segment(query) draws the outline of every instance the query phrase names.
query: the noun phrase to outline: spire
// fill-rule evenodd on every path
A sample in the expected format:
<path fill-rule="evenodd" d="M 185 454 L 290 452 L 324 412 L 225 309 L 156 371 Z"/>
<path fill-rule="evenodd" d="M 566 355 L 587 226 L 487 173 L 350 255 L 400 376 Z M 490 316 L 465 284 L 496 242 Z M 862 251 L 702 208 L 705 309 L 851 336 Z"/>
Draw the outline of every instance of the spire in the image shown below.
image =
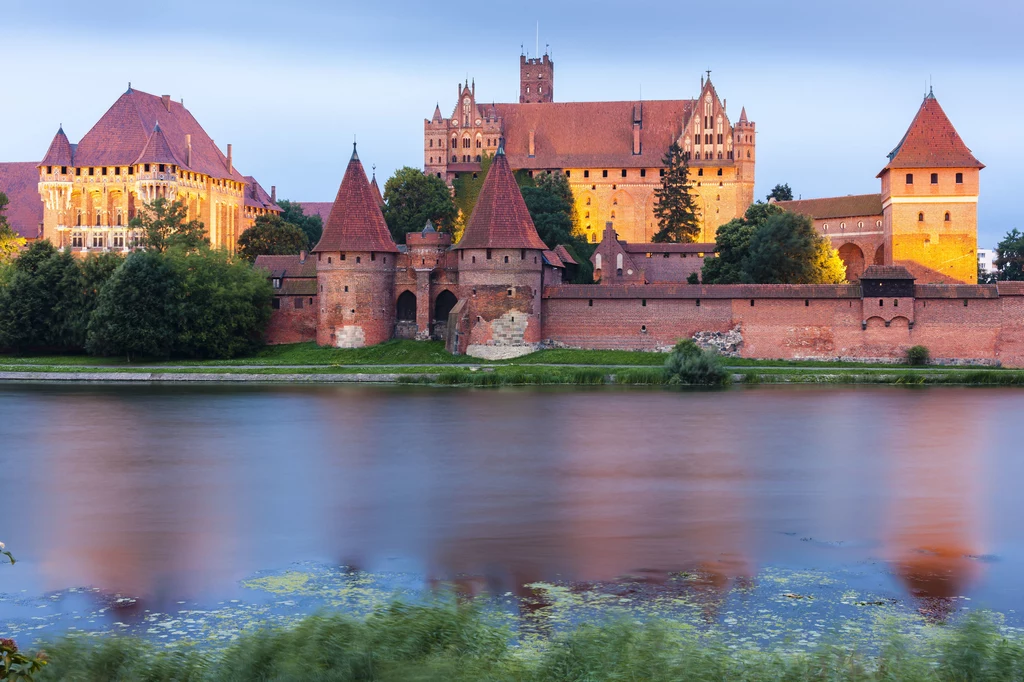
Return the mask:
<path fill-rule="evenodd" d="M 68 139 L 65 134 L 61 125 L 40 165 L 51 166 L 73 166 L 73 151 Z"/>
<path fill-rule="evenodd" d="M 902 140 L 889 154 L 889 162 L 879 176 L 888 169 L 903 168 L 984 168 L 983 164 L 976 159 L 964 143 L 931 91 L 929 96 L 925 98 Z"/>
<path fill-rule="evenodd" d="M 740 123 L 748 123 L 747 115 L 745 110 L 745 106 L 741 108 L 741 114 L 739 120 Z"/>
<path fill-rule="evenodd" d="M 375 173 L 375 164 L 372 168 L 372 177 L 370 185 L 377 200 L 379 205 L 383 208 L 385 204 L 380 189 L 376 180 Z"/>
<path fill-rule="evenodd" d="M 153 133 L 149 138 L 145 147 L 134 163 L 169 164 L 180 166 L 184 165 L 175 156 L 165 135 L 157 122 L 155 125 Z"/>
<path fill-rule="evenodd" d="M 133 89 L 132 88 L 130 80 L 128 84 L 128 90 L 127 88 L 126 94 L 130 94 L 133 93 Z"/>
<path fill-rule="evenodd" d="M 313 252 L 331 251 L 394 252 L 398 251 L 383 217 L 380 206 L 358 157 L 354 151 L 345 173 L 319 243 L 314 247 Z"/>
<path fill-rule="evenodd" d="M 439 102 L 435 107 L 435 111 L 432 118 L 432 122 L 439 122 L 442 120 L 442 116 L 441 112 L 439 108 Z"/>
<path fill-rule="evenodd" d="M 353 145 L 353 152 L 351 157 L 350 158 L 350 162 L 354 160 L 355 161 L 359 161 L 359 159 L 356 148 L 357 144 L 354 138 Z"/>
<path fill-rule="evenodd" d="M 436 233 L 436 230 L 433 225 L 431 220 L 428 219 L 422 231 L 422 234 Z"/>
<path fill-rule="evenodd" d="M 472 248 L 476 249 L 493 248 L 548 250 L 539 236 L 524 201 L 504 150 L 504 140 L 500 138 L 498 149 L 479 194 L 476 204 L 470 217 L 462 238 L 455 248 L 460 249 Z"/>

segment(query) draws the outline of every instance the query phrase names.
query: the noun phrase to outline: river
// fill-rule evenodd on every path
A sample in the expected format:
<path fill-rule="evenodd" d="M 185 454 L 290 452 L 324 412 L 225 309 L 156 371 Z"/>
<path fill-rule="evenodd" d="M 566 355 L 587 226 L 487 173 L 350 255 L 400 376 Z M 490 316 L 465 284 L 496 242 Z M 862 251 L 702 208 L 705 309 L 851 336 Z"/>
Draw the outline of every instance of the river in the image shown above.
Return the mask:
<path fill-rule="evenodd" d="M 729 590 L 789 580 L 782 597 L 890 604 L 940 620 L 969 604 L 1012 614 L 1024 608 L 1020 577 L 1024 566 L 1024 391 L 986 388 L 762 387 L 715 391 L 592 389 L 446 389 L 388 386 L 211 386 L 0 384 L 0 537 L 20 562 L 0 568 L 0 634 L 132 626 L 152 613 L 268 603 L 254 614 L 345 604 L 297 589 L 300 598 L 282 599 L 280 588 L 255 597 L 254 577 L 365 573 L 388 595 L 452 580 L 465 592 L 531 598 L 534 583 L 601 586 L 610 594 L 656 592 L 685 575 L 688 595 L 712 595 L 704 616 L 712 621 L 726 611 Z"/>

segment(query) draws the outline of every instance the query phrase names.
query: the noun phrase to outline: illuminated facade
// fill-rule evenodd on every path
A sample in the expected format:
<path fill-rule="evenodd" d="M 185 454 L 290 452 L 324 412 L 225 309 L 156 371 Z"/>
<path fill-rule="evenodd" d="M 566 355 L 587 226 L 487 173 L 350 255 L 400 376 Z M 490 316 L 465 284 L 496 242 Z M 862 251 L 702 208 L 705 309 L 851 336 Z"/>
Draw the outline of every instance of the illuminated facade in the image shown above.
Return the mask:
<path fill-rule="evenodd" d="M 607 221 L 623 239 L 636 243 L 649 242 L 659 228 L 654 214 L 655 194 L 664 171 L 663 158 L 673 142 L 678 143 L 688 158 L 702 226 L 697 242 L 713 242 L 719 225 L 743 215 L 753 200 L 756 138 L 756 127 L 743 110 L 735 124 L 726 112 L 726 101 L 720 98 L 709 78 L 702 78 L 698 98 L 677 100 L 554 103 L 554 65 L 547 54 L 541 59 L 520 58 L 520 102 L 490 105 L 478 101 L 474 81 L 458 85 L 458 98 L 451 117 L 443 118 L 439 105 L 424 125 L 424 171 L 451 182 L 462 173 L 479 173 L 483 156 L 495 154 L 500 138 L 505 137 L 505 150 L 513 170 L 534 173 L 564 172 L 574 193 L 580 228 L 589 242 L 598 242 Z"/>
<path fill-rule="evenodd" d="M 233 166 L 231 144 L 223 154 L 182 103 L 129 88 L 78 143 L 72 146 L 61 127 L 40 164 L 38 190 L 43 202 L 42 237 L 57 246 L 80 252 L 130 249 L 139 236 L 128 225 L 141 206 L 158 198 L 183 201 L 188 208 L 188 219 L 204 222 L 212 246 L 234 250 L 239 235 L 261 214 L 281 212 L 272 198 L 252 178 L 241 175 Z"/>

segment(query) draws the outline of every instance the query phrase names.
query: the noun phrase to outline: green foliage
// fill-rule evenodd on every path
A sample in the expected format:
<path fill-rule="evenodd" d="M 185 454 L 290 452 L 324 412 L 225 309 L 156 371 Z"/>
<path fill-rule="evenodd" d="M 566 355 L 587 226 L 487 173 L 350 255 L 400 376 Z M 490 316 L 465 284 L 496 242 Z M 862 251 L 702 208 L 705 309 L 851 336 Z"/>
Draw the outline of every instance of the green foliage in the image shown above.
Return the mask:
<path fill-rule="evenodd" d="M 14 682 L 18 681 L 31 682 L 36 674 L 40 672 L 47 663 L 46 655 L 40 654 L 30 656 L 20 652 L 14 640 L 0 638 L 0 682 Z"/>
<path fill-rule="evenodd" d="M 455 243 L 460 239 L 471 216 L 480 192 L 493 161 L 493 155 L 484 153 L 481 158 L 480 171 L 471 173 L 460 173 L 454 180 L 452 184 L 454 191 L 454 202 L 457 212 L 456 225 L 452 232 Z M 525 177 L 525 173 L 521 171 L 517 173 L 517 181 Z"/>
<path fill-rule="evenodd" d="M 716 239 L 717 257 L 705 259 L 701 279 L 706 284 L 757 283 L 771 284 L 778 283 L 795 284 L 840 283 L 845 281 L 845 266 L 827 238 L 818 235 L 811 220 L 805 216 L 787 212 L 772 204 L 757 203 L 750 205 L 743 219 L 735 219 L 720 227 Z"/>
<path fill-rule="evenodd" d="M 677 143 L 673 142 L 663 159 L 665 170 L 661 186 L 654 191 L 656 200 L 654 212 L 658 219 L 659 229 L 651 240 L 656 243 L 667 242 L 679 243 L 694 242 L 700 233 L 699 212 L 695 196 L 691 194 L 692 184 L 688 172 L 688 163 L 682 150 Z"/>
<path fill-rule="evenodd" d="M 46 350 L 65 352 L 80 351 L 84 344 L 90 299 L 86 296 L 85 283 L 80 265 L 70 252 L 59 252 L 47 241 L 34 242 L 15 262 L 13 273 L 0 295 L 0 346 L 20 352 Z"/>
<path fill-rule="evenodd" d="M 280 217 L 284 222 L 298 226 L 305 234 L 309 245 L 314 246 L 318 243 L 322 235 L 323 227 L 323 221 L 320 215 L 314 215 L 306 216 L 300 203 L 286 200 L 281 200 L 276 203 L 282 210 Z"/>
<path fill-rule="evenodd" d="M 1024 235 L 1015 228 L 1006 234 L 1003 240 L 999 242 L 996 249 L 997 253 L 995 264 L 999 271 L 997 276 L 1000 281 L 1024 281 Z"/>
<path fill-rule="evenodd" d="M 687 277 L 687 284 L 695 285 L 700 283 L 699 274 L 696 272 L 691 272 Z"/>
<path fill-rule="evenodd" d="M 594 248 L 577 230 L 572 192 L 564 175 L 560 173 L 543 173 L 532 179 L 526 176 L 521 192 L 539 235 L 550 250 L 561 244 L 565 246 L 578 264 L 575 281 L 579 283 L 589 283 L 593 281 L 592 265 L 589 260 Z"/>
<path fill-rule="evenodd" d="M 448 188 L 443 180 L 432 175 L 426 175 L 420 170 L 410 167 L 399 168 L 386 182 L 383 196 L 385 203 L 383 213 L 392 236 L 396 243 L 404 243 L 405 235 L 410 232 L 421 231 L 429 219 L 439 231 L 453 232 L 457 211 Z"/>
<path fill-rule="evenodd" d="M 673 385 L 718 386 L 728 385 L 731 381 L 731 376 L 725 368 L 719 355 L 713 351 L 701 349 L 692 339 L 684 339 L 676 344 L 665 363 L 664 368 L 667 383 Z"/>
<path fill-rule="evenodd" d="M 89 323 L 86 350 L 95 355 L 166 358 L 172 356 L 191 358 L 228 358 L 255 350 L 262 344 L 262 334 L 269 319 L 272 290 L 265 277 L 246 263 L 223 252 L 203 249 L 194 252 L 176 248 L 166 253 L 150 251 L 132 253 L 101 289 L 98 306 Z"/>
<path fill-rule="evenodd" d="M 6 208 L 9 204 L 9 197 L 4 193 L 0 191 L 0 263 L 4 262 L 8 262 L 16 256 L 26 244 L 26 240 L 13 230 L 8 223 L 5 214 Z"/>
<path fill-rule="evenodd" d="M 141 206 L 138 215 L 130 221 L 131 227 L 144 230 L 144 234 L 141 240 L 141 245 L 151 250 L 163 252 L 170 248 L 177 247 L 194 250 L 209 244 L 204 224 L 200 221 L 187 219 L 188 209 L 184 201 L 170 201 L 161 197 Z"/>
<path fill-rule="evenodd" d="M 296 225 L 285 221 L 278 215 L 269 214 L 258 216 L 255 220 L 253 226 L 243 232 L 238 239 L 238 255 L 253 263 L 259 255 L 287 255 L 298 254 L 309 247 L 309 241 L 305 232 Z"/>
<path fill-rule="evenodd" d="M 930 361 L 930 352 L 924 345 L 915 345 L 906 350 L 906 354 L 907 364 L 914 366 L 928 365 Z"/>
<path fill-rule="evenodd" d="M 765 201 L 767 202 L 774 198 L 777 201 L 789 201 L 793 200 L 793 192 L 788 184 L 777 184 L 766 197 Z"/>
<path fill-rule="evenodd" d="M 127 357 L 169 357 L 174 349 L 175 343 L 181 282 L 169 258 L 156 251 L 140 251 L 130 254 L 100 290 L 98 305 L 89 322 L 86 349 L 92 355 L 119 355 Z"/>

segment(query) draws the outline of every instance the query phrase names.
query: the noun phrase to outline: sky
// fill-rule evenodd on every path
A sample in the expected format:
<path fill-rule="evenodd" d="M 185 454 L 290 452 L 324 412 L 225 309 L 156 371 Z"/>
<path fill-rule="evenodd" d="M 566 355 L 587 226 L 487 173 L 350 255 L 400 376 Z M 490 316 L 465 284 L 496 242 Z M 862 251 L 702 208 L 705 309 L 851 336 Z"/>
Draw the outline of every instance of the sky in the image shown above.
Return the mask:
<path fill-rule="evenodd" d="M 763 198 L 776 183 L 788 183 L 800 198 L 879 192 L 877 174 L 913 118 L 929 85 L 971 151 L 984 163 L 979 208 L 979 246 L 994 246 L 1008 229 L 1024 227 L 1016 203 L 1024 178 L 1024 128 L 1012 118 L 1024 108 L 1023 2 L 1003 0 L 956 2 L 945 0 L 777 0 L 773 2 L 692 3 L 609 0 L 534 3 L 289 0 L 186 0 L 106 6 L 74 0 L 0 0 L 0 161 L 39 161 L 60 124 L 76 143 L 128 87 L 181 100 L 221 148 L 232 142 L 236 168 L 277 189 L 279 198 L 303 201 L 333 201 L 356 137 L 364 166 L 375 166 L 380 183 L 398 167 L 422 165 L 423 123 L 438 103 L 448 116 L 456 102 L 456 83 L 475 78 L 478 101 L 517 101 L 520 50 L 533 54 L 548 48 L 555 62 L 556 101 L 694 98 L 707 68 L 734 121 L 742 105 L 757 126 L 756 195 Z"/>

